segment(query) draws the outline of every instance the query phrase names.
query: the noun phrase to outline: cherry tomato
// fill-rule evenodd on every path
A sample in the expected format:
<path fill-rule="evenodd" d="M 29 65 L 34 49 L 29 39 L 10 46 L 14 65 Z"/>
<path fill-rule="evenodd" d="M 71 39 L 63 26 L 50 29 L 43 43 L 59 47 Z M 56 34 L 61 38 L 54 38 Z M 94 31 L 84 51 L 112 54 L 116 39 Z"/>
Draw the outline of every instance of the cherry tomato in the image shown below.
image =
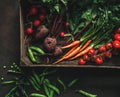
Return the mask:
<path fill-rule="evenodd" d="M 44 14 L 40 14 L 39 17 L 40 20 L 43 21 L 45 17 L 45 15 Z"/>
<path fill-rule="evenodd" d="M 62 37 L 64 37 L 65 33 L 64 32 L 60 32 L 59 36 Z"/>
<path fill-rule="evenodd" d="M 33 33 L 33 29 L 31 28 L 27 28 L 26 31 L 27 34 L 32 34 Z"/>
<path fill-rule="evenodd" d="M 84 60 L 88 60 L 89 56 L 86 54 L 84 54 L 83 57 Z"/>
<path fill-rule="evenodd" d="M 90 55 L 95 55 L 95 48 L 94 50 L 93 48 L 89 50 L 88 53 Z"/>
<path fill-rule="evenodd" d="M 29 12 L 30 15 L 36 15 L 38 11 L 38 8 L 35 6 L 31 7 L 31 8 Z"/>
<path fill-rule="evenodd" d="M 41 24 L 40 20 L 34 20 L 33 25 L 36 27 L 40 25 Z"/>
<path fill-rule="evenodd" d="M 106 51 L 106 50 L 105 46 L 100 46 L 98 49 L 98 50 L 100 53 Z"/>
<path fill-rule="evenodd" d="M 100 64 L 104 63 L 103 62 L 102 58 L 98 57 L 95 59 L 96 64 L 100 65 Z"/>
<path fill-rule="evenodd" d="M 115 33 L 119 33 L 120 35 L 120 26 L 116 31 Z"/>
<path fill-rule="evenodd" d="M 80 58 L 78 62 L 80 66 L 81 65 L 85 65 L 86 63 L 86 61 L 81 58 Z"/>
<path fill-rule="evenodd" d="M 116 33 L 114 36 L 115 41 L 116 40 L 119 40 L 120 42 L 120 34 Z"/>
<path fill-rule="evenodd" d="M 105 46 L 107 50 L 111 49 L 112 48 L 112 44 L 113 43 L 109 42 L 108 43 L 107 42 Z"/>
<path fill-rule="evenodd" d="M 106 59 L 107 58 L 111 58 L 112 55 L 111 52 L 107 51 L 105 54 Z"/>
<path fill-rule="evenodd" d="M 68 28 L 69 26 L 69 22 L 67 20 L 65 23 L 65 27 Z"/>
<path fill-rule="evenodd" d="M 120 49 L 120 42 L 118 40 L 114 40 L 113 43 L 112 43 L 114 48 L 119 49 Z"/>

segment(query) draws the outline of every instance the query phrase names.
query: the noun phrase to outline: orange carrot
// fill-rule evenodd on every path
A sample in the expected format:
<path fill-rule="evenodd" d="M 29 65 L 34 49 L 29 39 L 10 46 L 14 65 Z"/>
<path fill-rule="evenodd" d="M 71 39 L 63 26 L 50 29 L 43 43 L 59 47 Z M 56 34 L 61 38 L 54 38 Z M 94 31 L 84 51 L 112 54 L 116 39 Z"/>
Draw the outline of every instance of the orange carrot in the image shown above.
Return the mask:
<path fill-rule="evenodd" d="M 85 49 L 70 59 L 73 60 L 87 53 L 93 46 L 94 45 L 91 45 L 89 46 Z"/>
<path fill-rule="evenodd" d="M 93 40 L 89 40 L 81 47 L 80 51 L 84 50 L 92 41 Z"/>
<path fill-rule="evenodd" d="M 76 49 L 79 45 L 75 45 L 77 46 L 72 47 L 63 57 L 67 56 L 68 55 Z"/>
<path fill-rule="evenodd" d="M 78 47 L 68 55 L 65 56 L 61 58 L 52 64 L 56 64 L 62 61 L 70 58 L 76 55 L 80 50 L 80 46 Z"/>
<path fill-rule="evenodd" d="M 61 47 L 63 49 L 70 48 L 76 45 L 80 44 L 80 40 L 75 40 L 77 41 L 74 41 L 71 43 L 65 46 Z"/>

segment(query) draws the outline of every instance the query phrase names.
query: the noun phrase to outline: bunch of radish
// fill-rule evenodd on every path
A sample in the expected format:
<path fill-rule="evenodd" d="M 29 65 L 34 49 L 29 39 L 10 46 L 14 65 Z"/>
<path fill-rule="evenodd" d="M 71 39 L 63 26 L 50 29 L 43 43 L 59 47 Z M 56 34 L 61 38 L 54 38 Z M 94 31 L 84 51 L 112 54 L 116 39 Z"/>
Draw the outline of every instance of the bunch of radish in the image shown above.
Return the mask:
<path fill-rule="evenodd" d="M 25 31 L 27 35 L 29 35 L 33 34 L 34 31 L 35 33 L 36 28 L 42 24 L 44 20 L 46 15 L 46 11 L 45 8 L 40 8 L 36 6 L 33 6 L 29 8 L 28 13 L 26 17 L 27 17 L 27 21 L 29 21 L 25 24 L 26 26 Z"/>
<path fill-rule="evenodd" d="M 98 49 L 94 49 L 94 48 L 89 49 L 89 51 L 85 54 L 78 60 L 78 64 L 81 65 L 85 65 L 86 63 L 92 61 L 90 62 L 94 62 L 99 65 L 103 63 L 106 58 L 111 58 L 111 57 L 114 53 L 114 51 L 119 51 L 120 49 L 120 28 L 118 28 L 115 32 L 113 39 L 113 41 L 112 42 L 108 42 L 104 45 L 99 46 Z"/>

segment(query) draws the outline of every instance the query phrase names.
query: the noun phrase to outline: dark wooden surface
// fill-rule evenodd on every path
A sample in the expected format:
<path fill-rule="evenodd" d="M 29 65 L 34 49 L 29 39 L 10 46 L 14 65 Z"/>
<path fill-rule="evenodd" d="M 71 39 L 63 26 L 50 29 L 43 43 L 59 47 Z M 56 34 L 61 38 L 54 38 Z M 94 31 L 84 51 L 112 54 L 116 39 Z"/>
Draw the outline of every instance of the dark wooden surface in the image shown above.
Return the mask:
<path fill-rule="evenodd" d="M 118 69 L 95 69 L 77 68 L 59 68 L 57 73 L 51 76 L 52 78 L 61 77 L 64 81 L 68 82 L 73 79 L 75 78 L 79 78 L 79 82 L 78 83 L 74 88 L 74 89 L 69 89 L 64 93 L 63 93 L 59 96 L 55 96 L 58 97 L 84 97 L 73 92 L 74 90 L 75 89 L 82 89 L 93 93 L 98 95 L 98 97 L 120 97 L 120 70 Z M 4 76 L 5 80 L 12 78 L 12 76 L 6 73 L 6 69 L 3 69 L 4 64 L 5 65 L 6 65 L 8 69 L 10 65 L 14 62 L 19 63 L 20 55 L 20 38 L 19 33 L 20 35 L 19 26 L 19 5 L 17 0 L 2 0 L 0 4 L 0 77 L 3 76 Z M 0 97 L 4 97 L 11 87 L 5 86 L 1 86 L 0 84 Z M 120 65 L 120 60 L 119 62 L 120 57 L 118 57 L 116 56 L 109 61 L 109 64 L 114 65 Z M 30 68 L 26 69 L 29 70 L 29 69 Z"/>

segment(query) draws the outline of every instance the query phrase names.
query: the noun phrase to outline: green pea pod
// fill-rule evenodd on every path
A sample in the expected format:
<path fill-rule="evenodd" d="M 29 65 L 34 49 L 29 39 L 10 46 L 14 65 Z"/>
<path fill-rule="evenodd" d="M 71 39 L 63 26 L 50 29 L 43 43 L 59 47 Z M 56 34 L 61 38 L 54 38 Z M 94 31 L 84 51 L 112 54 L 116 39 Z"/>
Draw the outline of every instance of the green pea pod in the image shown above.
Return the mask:
<path fill-rule="evenodd" d="M 72 87 L 78 80 L 79 79 L 75 79 L 71 81 L 68 85 L 68 87 Z"/>
<path fill-rule="evenodd" d="M 32 93 L 31 95 L 30 93 L 30 97 L 47 97 L 45 95 L 36 93 Z"/>
<path fill-rule="evenodd" d="M 33 71 L 33 75 L 37 82 L 38 83 L 40 84 L 41 81 L 39 76 L 38 75 L 35 71 Z"/>
<path fill-rule="evenodd" d="M 64 89 L 65 90 L 66 90 L 66 86 L 62 80 L 58 79 L 57 79 L 60 84 L 61 84 Z"/>
<path fill-rule="evenodd" d="M 55 85 L 49 84 L 46 85 L 53 90 L 59 95 L 60 93 L 60 91 Z"/>
<path fill-rule="evenodd" d="M 28 50 L 28 55 L 30 59 L 33 63 L 37 63 L 37 61 L 34 56 L 32 51 L 29 47 Z"/>
<path fill-rule="evenodd" d="M 45 53 L 41 48 L 33 46 L 32 46 L 29 48 L 43 55 L 45 55 Z"/>
<path fill-rule="evenodd" d="M 8 81 L 5 81 L 1 83 L 3 85 L 12 84 L 16 82 L 12 80 Z"/>
<path fill-rule="evenodd" d="M 78 90 L 77 92 L 85 96 L 86 97 L 97 97 L 97 95 L 92 94 L 82 90 Z"/>
<path fill-rule="evenodd" d="M 39 89 L 34 82 L 30 79 L 28 79 L 32 86 L 36 91 L 39 91 Z"/>
<path fill-rule="evenodd" d="M 54 97 L 54 91 L 52 90 L 51 89 L 49 97 Z"/>
<path fill-rule="evenodd" d="M 44 90 L 46 95 L 49 97 L 50 93 L 49 91 L 49 87 L 46 86 L 46 84 L 43 84 Z"/>

